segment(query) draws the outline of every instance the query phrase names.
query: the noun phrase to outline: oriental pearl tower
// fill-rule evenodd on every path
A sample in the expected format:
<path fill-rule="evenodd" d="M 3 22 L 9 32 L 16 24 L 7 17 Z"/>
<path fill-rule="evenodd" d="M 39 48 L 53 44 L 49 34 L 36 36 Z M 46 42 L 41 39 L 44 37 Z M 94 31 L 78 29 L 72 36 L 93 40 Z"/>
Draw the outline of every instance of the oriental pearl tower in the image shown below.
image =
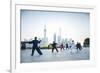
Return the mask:
<path fill-rule="evenodd" d="M 47 46 L 48 44 L 48 40 L 46 32 L 47 33 L 46 25 L 44 25 L 44 46 Z"/>
<path fill-rule="evenodd" d="M 47 29 L 46 31 L 46 25 L 44 25 L 44 39 L 46 39 L 46 33 Z"/>

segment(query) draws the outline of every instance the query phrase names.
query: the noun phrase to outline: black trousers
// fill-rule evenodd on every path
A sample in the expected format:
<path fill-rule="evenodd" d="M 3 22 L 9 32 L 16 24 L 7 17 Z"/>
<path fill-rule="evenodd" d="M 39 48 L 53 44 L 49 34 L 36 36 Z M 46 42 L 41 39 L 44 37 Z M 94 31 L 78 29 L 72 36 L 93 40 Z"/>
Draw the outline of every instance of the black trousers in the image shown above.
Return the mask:
<path fill-rule="evenodd" d="M 31 56 L 35 55 L 34 54 L 35 49 L 39 54 L 40 55 L 42 55 L 42 53 L 39 47 L 34 47 L 32 48 L 32 52 Z"/>
<path fill-rule="evenodd" d="M 52 48 L 52 54 L 55 48 L 58 53 L 58 49 L 55 47 Z"/>
<path fill-rule="evenodd" d="M 82 48 L 81 47 L 77 47 L 77 50 L 81 50 Z"/>

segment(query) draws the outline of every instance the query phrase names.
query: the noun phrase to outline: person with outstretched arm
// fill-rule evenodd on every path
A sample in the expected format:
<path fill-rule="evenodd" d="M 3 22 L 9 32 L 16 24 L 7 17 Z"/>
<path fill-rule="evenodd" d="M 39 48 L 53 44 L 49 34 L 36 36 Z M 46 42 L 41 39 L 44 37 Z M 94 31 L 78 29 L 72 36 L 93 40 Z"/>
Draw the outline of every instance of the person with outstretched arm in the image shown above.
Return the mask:
<path fill-rule="evenodd" d="M 58 53 L 58 50 L 56 46 L 58 44 L 54 41 L 53 40 L 52 49 L 52 54 L 55 48 Z"/>
<path fill-rule="evenodd" d="M 32 49 L 32 50 L 31 56 L 35 55 L 34 54 L 35 49 L 39 54 L 40 55 L 42 55 L 42 53 L 38 45 L 41 41 L 37 40 L 37 37 L 35 37 L 34 40 L 33 40 L 27 43 L 32 44 L 33 44 Z"/>

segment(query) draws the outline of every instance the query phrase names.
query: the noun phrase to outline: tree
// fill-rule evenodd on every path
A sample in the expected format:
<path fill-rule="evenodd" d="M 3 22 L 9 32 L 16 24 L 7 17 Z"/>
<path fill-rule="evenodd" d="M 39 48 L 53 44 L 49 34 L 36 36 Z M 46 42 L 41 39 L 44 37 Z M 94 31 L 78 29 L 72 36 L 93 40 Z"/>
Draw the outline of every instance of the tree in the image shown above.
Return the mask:
<path fill-rule="evenodd" d="M 90 45 L 90 38 L 86 38 L 83 43 L 84 48 L 85 47 L 89 47 Z"/>
<path fill-rule="evenodd" d="M 26 49 L 26 45 L 25 42 L 21 42 L 21 49 Z"/>

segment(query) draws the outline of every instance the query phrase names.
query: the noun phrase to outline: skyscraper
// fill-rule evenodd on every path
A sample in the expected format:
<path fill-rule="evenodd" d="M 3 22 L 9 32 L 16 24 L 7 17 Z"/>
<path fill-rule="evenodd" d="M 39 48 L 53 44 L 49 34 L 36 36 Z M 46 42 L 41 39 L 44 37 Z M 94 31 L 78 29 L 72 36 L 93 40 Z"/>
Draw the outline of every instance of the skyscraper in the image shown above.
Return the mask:
<path fill-rule="evenodd" d="M 54 38 L 53 38 L 55 42 L 57 42 L 56 39 L 56 33 L 54 33 Z"/>
<path fill-rule="evenodd" d="M 46 38 L 46 34 L 47 30 L 46 29 L 46 25 L 44 25 L 44 38 Z"/>
<path fill-rule="evenodd" d="M 59 28 L 59 32 L 58 39 L 58 44 L 61 44 L 61 28 Z"/>

